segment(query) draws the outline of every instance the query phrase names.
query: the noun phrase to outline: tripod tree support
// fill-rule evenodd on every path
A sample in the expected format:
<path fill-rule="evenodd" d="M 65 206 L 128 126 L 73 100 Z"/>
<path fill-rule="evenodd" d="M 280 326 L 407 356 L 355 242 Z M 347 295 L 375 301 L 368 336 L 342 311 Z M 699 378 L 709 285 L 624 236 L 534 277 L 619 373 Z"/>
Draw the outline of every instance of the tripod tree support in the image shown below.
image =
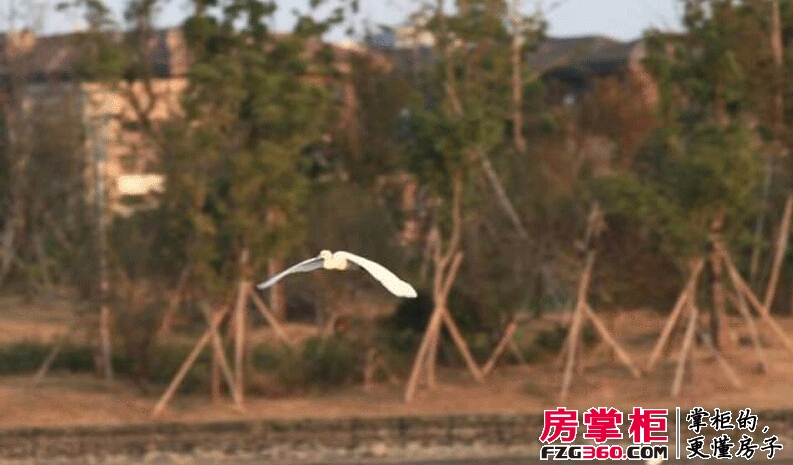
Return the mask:
<path fill-rule="evenodd" d="M 207 345 L 212 342 L 214 353 L 220 363 L 225 378 L 236 405 L 241 408 L 242 406 L 242 400 L 238 389 L 235 385 L 230 368 L 222 347 L 221 339 L 217 329 L 223 320 L 228 314 L 230 310 L 228 306 L 224 306 L 221 310 L 209 315 L 207 311 L 204 316 L 208 318 L 209 326 L 197 343 L 180 368 L 170 384 L 156 405 L 152 413 L 152 417 L 157 418 L 166 406 L 173 396 L 189 370 L 191 369 L 201 352 Z"/>
<path fill-rule="evenodd" d="M 440 342 L 440 332 L 443 326 L 448 330 L 469 371 L 477 381 L 482 382 L 484 378 L 456 324 L 450 314 L 447 303 L 449 293 L 460 267 L 464 253 L 458 250 L 462 227 L 462 193 L 463 184 L 462 177 L 458 174 L 453 181 L 452 216 L 452 232 L 444 254 L 440 233 L 437 226 L 433 228 L 427 240 L 432 244 L 434 268 L 433 293 L 434 308 L 413 365 L 405 393 L 405 402 L 410 402 L 415 395 L 422 371 L 426 373 L 429 387 L 433 389 L 436 385 L 436 363 L 438 346 Z"/>
<path fill-rule="evenodd" d="M 684 338 L 683 345 L 680 352 L 678 362 L 671 393 L 672 397 L 677 397 L 679 394 L 681 389 L 686 360 L 689 357 L 692 347 L 697 324 L 698 313 L 696 307 L 690 305 L 686 305 L 689 309 L 689 319 Z M 685 303 L 690 303 L 692 290 L 691 289 Z"/>
<path fill-rule="evenodd" d="M 735 305 L 738 310 L 747 323 L 752 341 L 758 358 L 758 371 L 763 374 L 766 370 L 768 365 L 764 352 L 760 343 L 759 333 L 753 317 L 747 306 L 745 297 L 743 293 L 738 292 L 738 297 L 735 298 Z"/>
<path fill-rule="evenodd" d="M 185 376 L 207 344 L 211 343 L 213 348 L 212 377 L 211 383 L 213 395 L 216 399 L 219 392 L 219 374 L 223 375 L 233 398 L 235 408 L 242 410 L 244 401 L 244 366 L 247 349 L 245 342 L 245 330 L 249 301 L 253 301 L 254 305 L 271 325 L 278 336 L 287 346 L 294 346 L 293 342 L 287 336 L 282 326 L 255 292 L 250 281 L 243 279 L 238 285 L 234 307 L 224 306 L 222 310 L 210 316 L 208 310 L 203 311 L 210 326 L 198 341 L 156 406 L 152 415 L 158 416 L 172 397 Z M 235 346 L 233 370 L 226 357 L 222 343 L 223 339 L 218 328 L 227 316 L 230 316 L 230 331 L 234 340 Z"/>
<path fill-rule="evenodd" d="M 576 355 L 580 357 L 578 345 L 584 323 L 586 319 L 590 320 L 603 339 L 613 348 L 618 357 L 626 366 L 634 377 L 639 378 L 642 374 L 632 363 L 626 351 L 623 350 L 602 321 L 594 312 L 586 301 L 596 254 L 594 243 L 605 227 L 602 211 L 599 204 L 595 204 L 590 212 L 584 246 L 587 251 L 585 266 L 579 284 L 577 295 L 577 301 L 568 335 L 563 347 L 567 358 L 559 398 L 561 403 L 566 401 L 572 379 L 573 370 L 576 360 Z M 579 359 L 579 368 L 581 367 Z"/>
<path fill-rule="evenodd" d="M 483 367 L 482 372 L 483 376 L 487 376 L 493 369 L 499 357 L 510 344 L 510 343 L 514 343 L 513 338 L 518 326 L 516 318 L 512 317 L 509 322 L 502 337 L 496 346 L 491 356 Z"/>
<path fill-rule="evenodd" d="M 661 333 L 652 353 L 647 366 L 647 371 L 652 370 L 661 356 L 671 334 L 681 314 L 687 309 L 690 313 L 690 319 L 685 333 L 683 346 L 679 355 L 678 363 L 671 393 L 673 397 L 678 397 L 682 384 L 682 378 L 686 361 L 690 356 L 694 339 L 698 335 L 710 354 L 714 357 L 733 385 L 739 389 L 743 386 L 737 374 L 732 368 L 715 345 L 706 331 L 699 331 L 697 328 L 699 313 L 696 303 L 696 295 L 697 283 L 706 262 L 703 256 L 691 261 L 689 278 L 675 305 Z M 753 318 L 746 306 L 744 298 L 745 294 L 744 290 L 739 283 L 740 277 L 731 262 L 727 261 L 720 241 L 714 239 L 714 253 L 711 258 L 715 258 L 721 264 L 726 265 L 727 271 L 734 283 L 737 293 L 737 298 L 728 292 L 724 294 L 735 300 L 734 304 L 745 320 L 751 334 L 757 354 L 759 368 L 762 373 L 767 365 L 765 357 L 759 342 L 759 338 Z"/>
<path fill-rule="evenodd" d="M 691 296 L 695 294 L 696 284 L 705 264 L 704 258 L 700 257 L 690 265 L 690 272 L 688 281 L 680 294 L 653 350 L 646 368 L 648 372 L 654 368 L 662 353 L 668 339 L 680 315 L 687 304 Z"/>
<path fill-rule="evenodd" d="M 694 341 L 697 333 L 708 350 L 725 373 L 728 379 L 735 388 L 742 389 L 743 385 L 735 371 L 717 349 L 712 342 L 706 331 L 698 331 L 697 327 L 698 325 L 699 311 L 694 301 L 695 287 L 689 288 L 688 296 L 685 301 L 685 306 L 689 311 L 689 320 L 684 339 L 683 346 L 679 354 L 678 363 L 671 391 L 672 397 L 678 397 L 682 387 L 682 383 L 686 362 L 693 363 L 693 358 Z"/>
<path fill-rule="evenodd" d="M 768 307 L 760 302 L 754 293 L 740 275 L 730 256 L 721 243 L 717 243 L 718 247 L 727 267 L 730 276 L 737 291 L 745 296 L 751 305 L 757 310 L 761 317 L 772 330 L 777 337 L 791 354 L 793 354 L 793 343 L 788 337 L 782 329 L 771 316 Z"/>

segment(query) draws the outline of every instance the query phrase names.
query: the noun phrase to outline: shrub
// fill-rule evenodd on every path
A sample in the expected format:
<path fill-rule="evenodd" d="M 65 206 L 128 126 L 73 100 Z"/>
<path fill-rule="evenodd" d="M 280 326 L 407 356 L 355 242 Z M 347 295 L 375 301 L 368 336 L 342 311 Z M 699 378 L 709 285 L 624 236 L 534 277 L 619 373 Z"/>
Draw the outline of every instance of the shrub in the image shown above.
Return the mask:
<path fill-rule="evenodd" d="M 27 341 L 17 343 L 0 345 L 0 375 L 18 375 L 35 373 L 52 350 L 53 345 Z M 52 371 L 64 370 L 74 372 L 91 372 L 94 368 L 93 352 L 91 347 L 66 345 L 61 350 L 51 366 Z"/>
<path fill-rule="evenodd" d="M 316 337 L 307 339 L 303 348 L 301 360 L 305 380 L 310 384 L 323 389 L 348 383 L 357 375 L 360 361 L 357 352 L 348 339 L 342 336 L 327 337 L 324 341 Z"/>
<path fill-rule="evenodd" d="M 258 344 L 251 349 L 251 361 L 254 368 L 258 370 L 267 371 L 277 371 L 284 361 L 288 358 L 293 357 L 292 349 L 285 347 L 274 348 L 267 344 Z"/>

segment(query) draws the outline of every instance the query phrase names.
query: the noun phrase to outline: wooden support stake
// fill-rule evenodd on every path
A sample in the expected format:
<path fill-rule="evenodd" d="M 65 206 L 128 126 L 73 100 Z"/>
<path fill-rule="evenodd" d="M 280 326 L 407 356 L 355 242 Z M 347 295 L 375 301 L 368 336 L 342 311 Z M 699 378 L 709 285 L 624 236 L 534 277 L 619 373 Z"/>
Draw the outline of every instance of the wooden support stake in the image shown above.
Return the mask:
<path fill-rule="evenodd" d="M 220 363 L 218 358 L 214 351 L 213 352 L 211 366 L 210 394 L 213 403 L 218 403 L 220 399 L 221 391 L 221 372 Z M 230 388 L 232 393 L 236 392 L 235 388 Z"/>
<path fill-rule="evenodd" d="M 693 342 L 697 324 L 698 315 L 696 307 L 689 304 L 688 307 L 690 313 L 690 317 L 683 344 L 680 354 L 677 368 L 672 388 L 672 396 L 676 398 L 679 395 L 681 388 L 686 359 L 688 357 L 693 345 Z"/>
<path fill-rule="evenodd" d="M 771 317 L 768 310 L 757 298 L 742 278 L 735 267 L 730 257 L 726 251 L 722 250 L 722 255 L 724 258 L 730 275 L 737 289 L 744 294 L 751 304 L 758 312 L 764 320 L 771 328 L 790 353 L 793 354 L 793 344 L 785 333 Z"/>
<path fill-rule="evenodd" d="M 448 309 L 444 307 L 442 310 L 442 315 L 446 323 L 446 327 L 449 331 L 470 372 L 477 381 L 482 382 L 484 378 L 471 353 L 454 320 L 451 316 Z"/>
<path fill-rule="evenodd" d="M 442 325 L 437 327 L 437 329 L 432 336 L 427 353 L 426 365 L 427 379 L 427 384 L 430 389 L 437 389 L 437 359 L 439 346 L 441 343 Z"/>
<path fill-rule="evenodd" d="M 758 359 L 758 372 L 763 373 L 766 371 L 768 366 L 764 352 L 760 342 L 758 330 L 753 317 L 746 304 L 746 299 L 744 295 L 740 290 L 736 289 L 738 296 L 735 300 L 734 304 L 744 319 L 749 329 L 750 334 Z"/>
<path fill-rule="evenodd" d="M 182 300 L 182 294 L 191 270 L 191 266 L 189 263 L 182 271 L 178 280 L 177 286 L 169 300 L 168 306 L 162 319 L 157 334 L 157 338 L 162 338 L 171 332 L 177 311 Z"/>
<path fill-rule="evenodd" d="M 274 330 L 280 339 L 286 344 L 291 347 L 295 346 L 294 342 L 289 339 L 281 324 L 272 314 L 260 297 L 252 289 L 250 294 L 255 305 Z"/>
<path fill-rule="evenodd" d="M 742 389 L 743 385 L 738 375 L 727 361 L 715 347 L 712 343 L 709 335 L 705 332 L 700 332 L 700 336 L 702 339 L 704 344 L 715 358 L 726 375 L 735 388 Z"/>
<path fill-rule="evenodd" d="M 235 347 L 235 354 L 234 365 L 236 378 L 235 382 L 238 393 L 237 394 L 240 398 L 244 398 L 244 368 L 245 346 L 245 323 L 248 299 L 248 285 L 247 281 L 242 281 L 239 286 L 236 304 L 234 313 Z"/>
<path fill-rule="evenodd" d="M 440 309 L 436 308 L 433 313 L 423 337 L 416 356 L 406 388 L 405 398 L 405 402 L 410 402 L 414 397 L 418 382 L 421 370 L 424 366 L 428 350 L 435 332 L 442 322 L 442 316 Z"/>
<path fill-rule="evenodd" d="M 588 317 L 602 337 L 612 348 L 617 356 L 626 366 L 635 378 L 641 378 L 641 372 L 633 364 L 628 355 L 617 342 L 610 333 L 606 326 L 600 318 L 591 308 L 587 303 L 584 303 L 584 308 L 586 311 Z"/>
<path fill-rule="evenodd" d="M 211 343 L 213 348 L 213 365 L 217 365 L 217 369 L 218 373 L 223 375 L 230 392 L 235 403 L 238 407 L 242 407 L 242 399 L 239 395 L 235 385 L 234 377 L 229 363 L 222 345 L 222 339 L 218 327 L 211 324 L 212 320 L 212 312 L 204 307 L 203 311 L 210 328 L 212 335 Z M 220 379 L 218 375 L 218 384 Z"/>
<path fill-rule="evenodd" d="M 226 306 L 222 311 L 213 316 L 210 326 L 198 341 L 189 355 L 182 365 L 169 386 L 155 407 L 152 413 L 153 418 L 157 418 L 172 397 L 190 368 L 191 368 L 204 348 L 210 342 L 213 333 L 229 310 Z"/>
<path fill-rule="evenodd" d="M 442 246 L 437 225 L 432 228 L 428 241 L 432 243 L 432 248 L 434 267 L 433 294 L 434 310 L 428 326 L 426 330 L 412 369 L 405 395 L 405 401 L 409 402 L 415 393 L 422 368 L 427 370 L 430 384 L 435 384 L 435 363 L 439 341 L 441 326 L 445 323 L 469 370 L 477 380 L 481 382 L 483 378 L 479 369 L 447 308 L 447 299 L 463 258 L 463 253 L 458 248 L 461 235 L 462 215 L 461 205 L 463 192 L 463 178 L 461 173 L 456 173 L 453 180 L 452 217 L 452 233 L 445 253 L 441 250 Z"/>
<path fill-rule="evenodd" d="M 679 316 L 687 304 L 689 299 L 693 297 L 696 284 L 705 262 L 704 258 L 700 257 L 692 266 L 690 276 L 673 309 L 669 317 L 651 354 L 646 370 L 650 371 L 654 368 L 662 353 L 668 339 L 671 334 Z"/>
<path fill-rule="evenodd" d="M 764 302 L 764 307 L 770 310 L 776 291 L 782 263 L 787 245 L 789 236 L 791 217 L 793 214 L 793 194 L 789 194 L 787 198 L 780 229 L 777 237 L 776 248 L 771 274 L 767 284 Z"/>
<path fill-rule="evenodd" d="M 567 359 L 560 394 L 560 402 L 565 402 L 568 394 L 570 383 L 572 379 L 572 372 L 581 330 L 584 322 L 584 307 L 595 256 L 594 251 L 590 251 L 587 256 L 586 264 L 579 285 L 577 296 L 577 302 L 573 316 L 572 323 L 569 333 L 565 342 Z"/>
<path fill-rule="evenodd" d="M 515 319 L 511 319 L 502 337 L 496 346 L 491 356 L 483 368 L 482 371 L 483 376 L 487 376 L 495 366 L 497 359 L 507 347 L 512 339 L 517 328 L 517 323 Z"/>
<path fill-rule="evenodd" d="M 559 400 L 563 403 L 566 401 L 570 383 L 572 378 L 572 374 L 575 356 L 577 354 L 576 347 L 578 343 L 580 329 L 582 325 L 583 315 L 582 307 L 580 305 L 576 310 L 568 337 L 571 338 L 569 344 L 567 344 L 566 357 L 567 358 L 565 368 Z"/>

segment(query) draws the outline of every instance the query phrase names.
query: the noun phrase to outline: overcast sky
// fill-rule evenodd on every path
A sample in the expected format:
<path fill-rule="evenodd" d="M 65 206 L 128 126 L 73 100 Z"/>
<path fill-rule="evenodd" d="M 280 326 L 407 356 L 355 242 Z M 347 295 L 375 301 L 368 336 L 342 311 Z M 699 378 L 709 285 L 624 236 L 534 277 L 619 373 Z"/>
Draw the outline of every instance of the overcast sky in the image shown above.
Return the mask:
<path fill-rule="evenodd" d="M 646 28 L 680 29 L 681 0 L 562 0 L 561 4 L 546 14 L 550 27 L 549 34 L 557 36 L 603 35 L 623 40 L 637 39 Z M 69 32 L 75 27 L 76 19 L 66 14 L 56 12 L 54 7 L 60 0 L 0 0 L 4 10 L 1 28 L 6 29 L 8 25 L 8 13 L 14 4 L 20 18 L 31 4 L 42 5 L 39 11 L 44 11 L 41 23 L 45 33 Z M 405 18 L 405 12 L 415 8 L 418 0 L 360 0 L 362 13 L 371 18 L 371 24 L 399 25 Z M 158 19 L 159 26 L 177 26 L 187 13 L 189 1 L 185 0 L 169 0 Z M 279 8 L 275 20 L 275 29 L 289 29 L 293 23 L 292 8 L 306 9 L 309 0 L 278 0 Z M 539 1 L 546 10 L 559 0 L 523 0 L 523 9 L 527 12 L 533 11 Z M 106 0 L 119 17 L 127 0 Z M 342 39 L 343 35 L 340 30 L 327 38 L 334 40 Z M 27 17 L 36 16 L 27 13 Z M 21 26 L 18 19 L 17 26 Z"/>

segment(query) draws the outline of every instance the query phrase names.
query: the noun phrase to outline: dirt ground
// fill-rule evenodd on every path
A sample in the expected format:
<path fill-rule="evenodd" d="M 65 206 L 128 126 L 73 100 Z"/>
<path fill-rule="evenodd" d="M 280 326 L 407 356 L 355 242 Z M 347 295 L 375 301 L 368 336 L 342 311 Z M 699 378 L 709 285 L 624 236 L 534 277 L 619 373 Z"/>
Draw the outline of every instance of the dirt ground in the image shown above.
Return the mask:
<path fill-rule="evenodd" d="M 439 388 L 433 392 L 421 387 L 415 400 L 409 404 L 403 403 L 404 379 L 400 386 L 381 384 L 369 393 L 357 386 L 323 395 L 274 399 L 247 397 L 245 413 L 234 411 L 228 398 L 214 404 L 206 397 L 177 395 L 158 421 L 211 421 L 250 418 L 271 418 L 380 416 L 463 413 L 517 413 L 536 412 L 558 406 L 557 397 L 562 376 L 561 368 L 550 361 L 523 366 L 499 366 L 482 384 L 478 383 L 463 369 L 444 369 L 439 374 Z M 723 340 L 725 356 L 740 377 L 742 388 L 734 388 L 713 358 L 701 346 L 696 349 L 692 369 L 687 370 L 680 399 L 671 399 L 670 392 L 679 349 L 682 344 L 682 321 L 670 342 L 671 348 L 653 371 L 635 380 L 606 347 L 601 346 L 585 352 L 585 363 L 574 375 L 572 388 L 566 406 L 581 409 L 597 406 L 613 406 L 627 410 L 635 406 L 660 407 L 751 408 L 756 410 L 793 407 L 790 387 L 793 383 L 793 360 L 768 326 L 757 322 L 767 347 L 763 349 L 769 365 L 765 375 L 754 372 L 757 358 L 753 347 L 739 344 L 738 338 L 749 335 L 743 320 L 732 317 Z M 29 377 L 0 378 L 0 427 L 139 423 L 148 421 L 157 397 L 142 397 L 131 385 L 120 381 L 111 387 L 89 375 L 51 375 L 40 387 L 34 387 Z M 618 318 L 604 314 L 607 325 L 626 350 L 637 367 L 644 369 L 665 318 L 652 312 L 637 310 L 623 313 Z M 52 321 L 44 321 L 32 311 L 2 312 L 0 341 L 53 338 L 68 324 L 48 313 Z M 778 322 L 793 339 L 793 319 L 776 318 Z"/>

